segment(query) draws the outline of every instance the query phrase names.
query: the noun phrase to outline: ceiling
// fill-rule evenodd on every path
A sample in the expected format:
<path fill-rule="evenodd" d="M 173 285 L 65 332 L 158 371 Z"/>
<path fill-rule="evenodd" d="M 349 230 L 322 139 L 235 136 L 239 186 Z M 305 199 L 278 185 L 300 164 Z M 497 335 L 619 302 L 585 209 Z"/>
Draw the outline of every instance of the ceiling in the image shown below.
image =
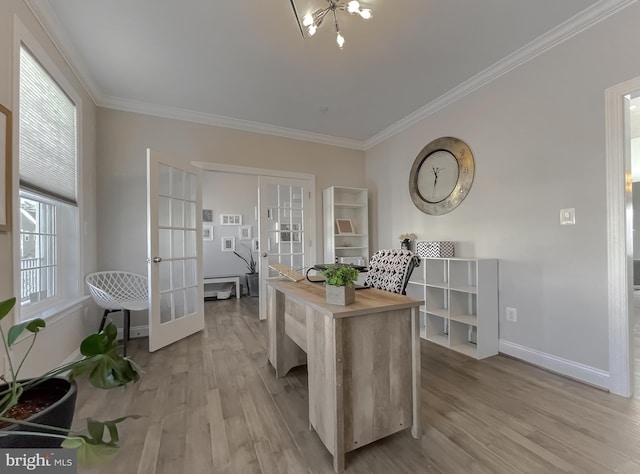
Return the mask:
<path fill-rule="evenodd" d="M 371 8 L 375 14 L 370 22 L 341 13 L 338 19 L 346 42 L 343 51 L 337 47 L 331 22 L 324 23 L 313 38 L 302 39 L 289 0 L 26 0 L 44 24 L 98 105 L 313 140 L 364 149 L 412 121 L 499 75 L 546 48 L 616 11 L 626 0 L 361 0 L 362 6 Z M 325 4 L 326 0 L 295 0 L 300 16 Z"/>

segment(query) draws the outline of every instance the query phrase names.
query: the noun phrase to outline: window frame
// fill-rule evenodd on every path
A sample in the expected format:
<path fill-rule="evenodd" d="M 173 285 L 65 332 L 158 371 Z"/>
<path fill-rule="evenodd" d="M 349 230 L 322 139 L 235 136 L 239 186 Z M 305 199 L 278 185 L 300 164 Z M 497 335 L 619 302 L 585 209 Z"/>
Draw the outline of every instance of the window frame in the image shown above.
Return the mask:
<path fill-rule="evenodd" d="M 65 245 L 57 237 L 58 275 L 56 283 L 58 290 L 56 295 L 42 302 L 25 306 L 17 305 L 14 309 L 14 317 L 16 322 L 32 319 L 37 317 L 50 318 L 63 313 L 68 308 L 84 298 L 83 283 L 84 266 L 83 261 L 84 237 L 82 222 L 84 197 L 83 192 L 83 103 L 81 97 L 50 55 L 35 38 L 18 17 L 14 16 L 13 70 L 14 76 L 13 113 L 13 159 L 12 174 L 14 238 L 13 243 L 14 263 L 13 267 L 14 287 L 14 294 L 21 295 L 21 251 L 20 212 L 21 190 L 37 197 L 39 194 L 25 188 L 20 188 L 19 147 L 20 99 L 19 95 L 20 73 L 20 54 L 22 46 L 26 47 L 31 54 L 74 104 L 76 109 L 76 182 L 77 202 L 74 215 L 67 216 L 67 221 L 78 245 Z M 61 207 L 68 206 L 64 201 L 45 196 L 39 197 L 56 205 L 56 212 L 59 213 Z M 54 49 L 54 56 L 62 58 L 58 50 Z M 58 216 L 58 237 L 62 223 Z M 66 62 L 63 67 L 67 68 Z"/>

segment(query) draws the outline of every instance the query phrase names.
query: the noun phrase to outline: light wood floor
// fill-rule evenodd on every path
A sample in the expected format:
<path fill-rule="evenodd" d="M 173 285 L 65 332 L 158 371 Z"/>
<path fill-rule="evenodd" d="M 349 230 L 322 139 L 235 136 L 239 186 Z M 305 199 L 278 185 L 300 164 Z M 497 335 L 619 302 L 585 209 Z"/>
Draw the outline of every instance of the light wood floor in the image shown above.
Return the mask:
<path fill-rule="evenodd" d="M 277 380 L 266 356 L 265 323 L 257 320 L 257 299 L 247 298 L 205 303 L 206 330 L 151 355 L 143 338 L 131 343 L 131 356 L 147 370 L 141 382 L 124 390 L 101 391 L 82 385 L 75 419 L 87 417 L 112 418 L 126 414 L 147 415 L 143 419 L 127 422 L 121 434 L 124 447 L 114 462 L 100 469 L 79 469 L 79 473 L 137 474 L 332 473 L 332 459 L 315 433 L 308 430 L 306 368 L 296 368 L 286 377 Z M 600 390 L 557 376 L 501 355 L 479 362 L 422 340 L 422 412 L 423 438 L 415 441 L 407 430 L 347 454 L 347 473 L 557 473 L 640 473 L 640 400 L 617 397 Z"/>

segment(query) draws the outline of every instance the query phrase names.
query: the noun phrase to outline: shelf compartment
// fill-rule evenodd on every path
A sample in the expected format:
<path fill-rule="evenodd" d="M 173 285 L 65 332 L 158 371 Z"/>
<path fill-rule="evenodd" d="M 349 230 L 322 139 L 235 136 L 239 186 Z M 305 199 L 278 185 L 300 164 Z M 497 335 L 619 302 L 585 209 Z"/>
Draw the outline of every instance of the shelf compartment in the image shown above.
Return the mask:
<path fill-rule="evenodd" d="M 424 260 L 426 279 L 426 284 L 441 287 L 448 287 L 449 274 L 448 269 L 448 263 L 446 259 L 429 259 Z"/>
<path fill-rule="evenodd" d="M 455 320 L 451 320 L 450 323 L 449 339 L 451 348 L 457 351 L 471 356 L 477 359 L 477 346 L 476 342 L 477 338 L 477 328 L 474 326 L 468 325 Z"/>
<path fill-rule="evenodd" d="M 446 316 L 449 314 L 449 291 L 445 289 L 429 287 L 426 287 L 426 311 L 430 313 Z"/>
<path fill-rule="evenodd" d="M 426 314 L 426 338 L 435 342 L 440 341 L 444 341 L 444 343 L 438 342 L 443 345 L 448 345 L 449 337 L 449 320 L 446 318 L 437 316 L 430 314 Z"/>
<path fill-rule="evenodd" d="M 462 292 L 455 290 L 450 290 L 449 301 L 450 317 L 453 319 L 461 320 L 472 316 L 477 321 L 477 295 L 475 294 Z"/>
<path fill-rule="evenodd" d="M 423 286 L 414 284 L 411 283 L 413 282 L 409 282 L 406 288 L 406 292 L 407 296 L 408 296 L 415 299 L 423 300 L 424 296 L 423 290 Z"/>
<path fill-rule="evenodd" d="M 458 289 L 468 292 L 476 292 L 477 284 L 477 262 L 474 260 L 452 260 L 449 262 L 450 268 L 449 267 L 450 281 L 450 287 Z"/>

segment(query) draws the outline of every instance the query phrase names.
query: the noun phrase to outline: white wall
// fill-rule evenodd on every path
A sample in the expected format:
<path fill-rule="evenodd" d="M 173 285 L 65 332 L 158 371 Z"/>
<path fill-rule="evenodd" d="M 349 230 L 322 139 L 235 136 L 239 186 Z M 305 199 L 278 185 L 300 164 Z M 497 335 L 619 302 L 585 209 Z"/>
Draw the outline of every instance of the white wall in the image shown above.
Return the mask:
<path fill-rule="evenodd" d="M 373 190 L 372 228 L 378 232 L 374 246 L 382 247 L 395 244 L 400 232 L 416 232 L 420 239 L 456 241 L 456 253 L 461 256 L 498 257 L 501 350 L 582 378 L 603 375 L 609 370 L 607 301 L 604 94 L 606 88 L 640 75 L 640 62 L 629 59 L 637 56 L 640 35 L 640 4 L 635 4 L 605 21 L 537 57 L 380 144 L 367 152 L 367 186 Z M 441 136 L 455 136 L 467 142 L 475 156 L 476 172 L 472 190 L 460 207 L 448 215 L 434 217 L 422 213 L 413 206 L 407 190 L 409 170 L 418 152 L 430 141 Z M 559 226 L 559 209 L 576 208 L 576 226 Z M 504 315 L 506 305 L 518 309 L 518 323 L 506 323 Z"/>
<path fill-rule="evenodd" d="M 249 271 L 246 264 L 232 252 L 222 251 L 222 237 L 234 237 L 237 252 L 248 259 L 251 246 L 251 240 L 241 240 L 239 234 L 239 225 L 221 225 L 220 214 L 241 214 L 243 226 L 251 226 L 252 237 L 257 237 L 257 223 L 255 212 L 258 201 L 258 177 L 254 176 L 212 172 L 205 172 L 202 179 L 203 197 L 203 209 L 211 209 L 213 213 L 213 221 L 209 223 L 203 221 L 203 226 L 213 226 L 213 241 L 203 240 L 203 267 L 205 276 L 216 276 L 243 275 Z M 242 286 L 246 286 L 244 279 L 241 279 Z M 258 254 L 253 253 L 255 260 Z"/>
<path fill-rule="evenodd" d="M 14 109 L 14 99 L 17 92 L 14 88 L 14 62 L 13 58 L 14 32 L 14 14 L 22 22 L 80 96 L 82 101 L 81 115 L 83 119 L 81 141 L 82 173 L 79 177 L 80 183 L 82 207 L 81 221 L 85 224 L 82 253 L 82 275 L 95 270 L 96 262 L 95 137 L 95 105 L 46 34 L 39 23 L 22 0 L 1 0 L 0 5 L 0 103 L 14 112 L 14 124 L 17 115 Z M 74 309 L 63 314 L 49 322 L 48 326 L 40 336 L 22 375 L 28 376 L 56 366 L 74 353 L 82 339 L 89 331 L 97 329 L 93 323 L 96 317 L 97 310 L 93 304 L 85 303 Z M 4 300 L 14 295 L 14 258 L 13 237 L 18 228 L 14 219 L 13 232 L 0 232 L 0 300 Z M 17 358 L 27 350 L 31 339 L 25 339 L 16 344 L 14 352 Z M 12 317 L 7 317 L 3 323 L 3 328 L 13 324 Z M 14 153 L 14 170 L 17 169 L 17 155 Z M 0 183 L 0 192 L 5 193 L 4 183 Z M 4 354 L 0 354 L 0 363 L 4 362 Z M 13 184 L 13 190 L 17 189 L 17 180 Z M 14 200 L 14 210 L 18 200 Z"/>

